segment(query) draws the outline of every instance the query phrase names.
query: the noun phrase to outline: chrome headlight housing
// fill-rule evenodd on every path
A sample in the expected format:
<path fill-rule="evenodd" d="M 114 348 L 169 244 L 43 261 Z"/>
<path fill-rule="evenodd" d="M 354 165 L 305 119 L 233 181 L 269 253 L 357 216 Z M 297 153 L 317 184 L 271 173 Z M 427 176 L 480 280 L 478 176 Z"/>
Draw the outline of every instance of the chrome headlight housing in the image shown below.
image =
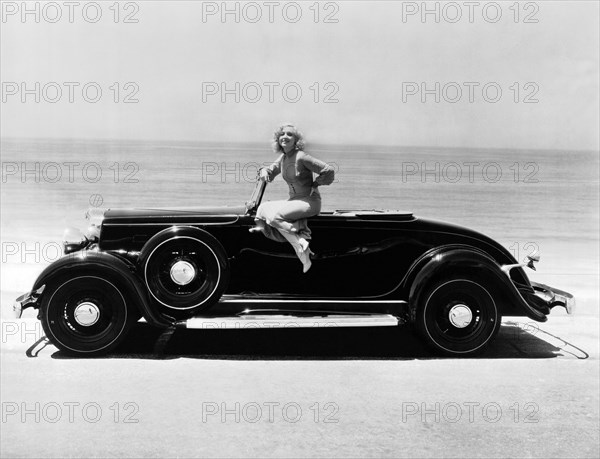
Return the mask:
<path fill-rule="evenodd" d="M 86 212 L 85 217 L 88 222 L 88 227 L 85 235 L 87 239 L 94 242 L 98 241 L 100 237 L 101 229 L 102 224 L 106 210 L 101 208 L 91 207 Z"/>
<path fill-rule="evenodd" d="M 85 212 L 85 217 L 88 222 L 88 226 L 85 233 L 77 228 L 71 227 L 66 228 L 63 234 L 64 255 L 81 250 L 89 246 L 94 243 L 99 241 L 102 223 L 106 209 L 94 208 L 90 208 Z"/>
<path fill-rule="evenodd" d="M 64 254 L 66 255 L 70 253 L 78 251 L 86 247 L 89 243 L 88 238 L 84 235 L 82 231 L 77 228 L 69 227 L 64 230 L 63 236 L 63 240 Z"/>

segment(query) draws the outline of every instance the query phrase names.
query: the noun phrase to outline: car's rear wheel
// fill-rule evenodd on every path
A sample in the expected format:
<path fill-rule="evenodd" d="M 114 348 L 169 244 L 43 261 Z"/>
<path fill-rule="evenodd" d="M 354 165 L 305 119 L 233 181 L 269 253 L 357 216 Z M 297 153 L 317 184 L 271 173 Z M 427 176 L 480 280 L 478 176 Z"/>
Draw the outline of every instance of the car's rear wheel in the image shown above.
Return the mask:
<path fill-rule="evenodd" d="M 219 242 L 211 235 L 205 231 L 193 227 L 179 228 L 175 227 L 162 231 L 149 240 L 142 250 L 140 261 L 147 288 L 155 302 L 165 313 L 178 318 L 190 317 L 209 308 L 219 300 L 227 284 L 229 276 L 228 261 L 224 250 Z"/>
<path fill-rule="evenodd" d="M 83 355 L 94 355 L 106 353 L 117 347 L 126 335 L 136 316 L 128 309 L 126 297 L 117 285 L 115 280 L 92 274 L 86 274 L 73 278 L 62 278 L 53 283 L 43 299 L 40 310 L 42 325 L 47 337 L 54 345 L 65 352 Z"/>
<path fill-rule="evenodd" d="M 501 315 L 490 292 L 483 286 L 482 282 L 474 279 L 454 278 L 447 278 L 437 283 L 426 291 L 417 314 L 417 326 L 422 335 L 434 350 L 445 355 L 464 356 L 473 355 L 482 351 L 498 332 L 501 322 Z"/>

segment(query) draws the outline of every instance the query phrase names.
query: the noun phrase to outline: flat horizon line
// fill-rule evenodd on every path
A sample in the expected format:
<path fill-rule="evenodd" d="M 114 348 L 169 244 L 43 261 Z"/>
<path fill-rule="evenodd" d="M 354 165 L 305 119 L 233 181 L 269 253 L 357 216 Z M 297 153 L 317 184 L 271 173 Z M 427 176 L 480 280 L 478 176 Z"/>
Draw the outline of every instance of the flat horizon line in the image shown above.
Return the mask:
<path fill-rule="evenodd" d="M 62 137 L 34 137 L 0 136 L 0 142 L 9 141 L 31 141 L 35 142 L 48 141 L 66 141 L 99 143 L 104 142 L 141 143 L 149 144 L 153 143 L 164 144 L 169 144 L 173 143 L 186 144 L 236 146 L 245 145 L 255 147 L 270 147 L 270 142 L 249 141 L 227 141 L 205 140 L 183 139 L 169 139 L 109 138 Z M 392 149 L 437 149 L 460 150 L 497 150 L 540 151 L 557 152 L 564 153 L 565 151 L 595 153 L 600 153 L 600 149 L 573 149 L 565 148 L 561 149 L 553 148 L 529 147 L 512 147 L 456 146 L 414 145 L 376 144 L 311 142 L 307 141 L 308 146 L 322 147 L 333 150 L 334 148 L 347 147 L 360 148 L 360 147 Z"/>

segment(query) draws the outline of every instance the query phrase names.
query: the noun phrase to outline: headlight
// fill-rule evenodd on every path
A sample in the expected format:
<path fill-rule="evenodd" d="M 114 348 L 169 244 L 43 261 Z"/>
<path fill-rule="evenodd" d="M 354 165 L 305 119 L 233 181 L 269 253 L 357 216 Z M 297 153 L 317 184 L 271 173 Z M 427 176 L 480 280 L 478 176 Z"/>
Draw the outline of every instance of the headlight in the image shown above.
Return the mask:
<path fill-rule="evenodd" d="M 85 236 L 91 241 L 95 241 L 99 240 L 101 231 L 101 227 L 104 216 L 106 209 L 91 207 L 86 212 L 85 216 L 88 221 L 89 225 Z"/>
<path fill-rule="evenodd" d="M 100 226 L 90 225 L 87 229 L 85 236 L 91 241 L 95 241 L 99 240 L 100 236 L 101 228 Z"/>
<path fill-rule="evenodd" d="M 64 255 L 68 254 L 82 249 L 88 245 L 88 239 L 78 228 L 69 227 L 64 230 L 63 237 Z"/>

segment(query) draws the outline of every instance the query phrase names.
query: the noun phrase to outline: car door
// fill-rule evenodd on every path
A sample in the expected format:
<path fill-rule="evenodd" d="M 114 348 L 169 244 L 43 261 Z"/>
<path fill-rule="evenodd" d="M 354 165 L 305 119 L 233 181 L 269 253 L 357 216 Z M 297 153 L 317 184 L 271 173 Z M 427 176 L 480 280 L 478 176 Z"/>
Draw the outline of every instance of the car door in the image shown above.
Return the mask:
<path fill-rule="evenodd" d="M 312 267 L 307 273 L 302 273 L 302 265 L 290 244 L 271 240 L 260 234 L 249 234 L 246 228 L 240 233 L 239 250 L 232 262 L 231 293 L 277 294 L 291 296 L 356 299 L 381 297 L 392 291 L 400 282 L 409 263 L 408 257 L 403 261 L 403 254 L 410 252 L 407 246 L 414 243 L 408 233 L 398 230 L 396 222 L 373 222 L 352 214 L 342 215 L 331 213 L 325 213 L 309 219 L 308 224 L 312 232 L 310 247 L 314 253 Z M 253 219 L 243 225 L 253 225 Z"/>
<path fill-rule="evenodd" d="M 398 267 L 397 259 L 402 255 L 405 242 L 402 237 L 402 233 L 395 230 L 393 225 L 374 222 L 360 218 L 353 214 L 339 215 L 332 213 L 324 213 L 308 221 L 312 232 L 312 249 L 315 254 L 312 268 L 315 287 L 321 294 L 352 299 L 367 298 L 379 298 L 394 290 L 400 282 L 403 275 Z"/>

